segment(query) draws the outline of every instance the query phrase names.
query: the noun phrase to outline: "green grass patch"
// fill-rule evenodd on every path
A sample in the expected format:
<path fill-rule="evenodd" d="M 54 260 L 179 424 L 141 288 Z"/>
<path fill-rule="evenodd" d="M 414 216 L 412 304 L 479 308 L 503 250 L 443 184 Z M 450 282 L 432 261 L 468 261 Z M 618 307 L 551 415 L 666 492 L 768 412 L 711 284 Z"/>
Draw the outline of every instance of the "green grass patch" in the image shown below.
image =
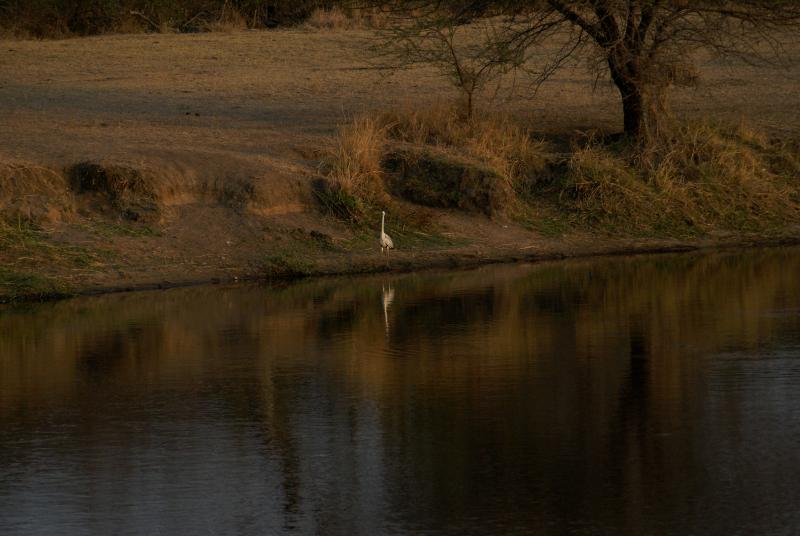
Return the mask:
<path fill-rule="evenodd" d="M 137 238 L 154 237 L 162 236 L 162 232 L 145 225 L 139 225 L 111 223 L 95 221 L 82 225 L 83 229 L 97 236 L 104 238 L 112 238 L 122 236 Z"/>
<path fill-rule="evenodd" d="M 397 250 L 416 250 L 435 249 L 468 245 L 470 240 L 443 235 L 426 217 L 416 217 L 405 210 L 398 216 L 387 214 L 386 227 L 386 232 L 393 240 Z M 379 251 L 380 209 L 375 209 L 370 212 L 376 215 L 369 220 L 363 219 L 360 223 L 352 225 L 353 237 L 340 243 L 341 250 L 350 251 L 356 251 L 368 249 Z"/>
<path fill-rule="evenodd" d="M 297 279 L 309 276 L 312 272 L 313 264 L 290 253 L 284 253 L 268 257 L 264 262 L 261 268 L 260 272 L 262 276 L 268 279 Z"/>
<path fill-rule="evenodd" d="M 545 237 L 550 238 L 557 238 L 563 236 L 576 228 L 574 219 L 571 215 L 563 211 L 559 211 L 550 206 L 539 203 L 523 213 L 516 214 L 512 219 L 517 224 L 528 230 L 536 232 Z"/>
<path fill-rule="evenodd" d="M 62 266 L 68 268 L 75 268 L 101 270 L 106 268 L 115 255 L 112 251 L 105 249 L 93 248 L 61 242 L 53 239 L 51 233 L 28 222 L 17 222 L 12 224 L 0 221 L 0 247 L 5 255 L 14 258 L 15 264 L 28 267 L 43 263 L 53 266 Z"/>
<path fill-rule="evenodd" d="M 5 302 L 16 301 L 22 299 L 43 299 L 47 298 L 68 296 L 70 292 L 67 286 L 49 278 L 26 272 L 21 272 L 0 268 L 0 302 Z"/>

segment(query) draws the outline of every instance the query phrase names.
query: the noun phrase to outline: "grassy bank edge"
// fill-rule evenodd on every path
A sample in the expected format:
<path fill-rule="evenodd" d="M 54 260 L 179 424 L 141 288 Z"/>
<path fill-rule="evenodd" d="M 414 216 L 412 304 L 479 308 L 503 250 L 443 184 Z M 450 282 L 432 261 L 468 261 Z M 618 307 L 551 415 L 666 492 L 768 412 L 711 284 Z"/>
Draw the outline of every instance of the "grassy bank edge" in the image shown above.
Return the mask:
<path fill-rule="evenodd" d="M 736 249 L 800 246 L 800 235 L 729 237 L 724 239 L 678 240 L 639 240 L 635 242 L 604 244 L 592 249 L 579 250 L 555 247 L 549 250 L 530 253 L 513 253 L 500 251 L 483 255 L 471 253 L 443 253 L 422 258 L 390 259 L 380 263 L 365 259 L 355 262 L 341 262 L 332 266 L 318 267 L 311 263 L 305 264 L 303 271 L 264 268 L 260 273 L 246 273 L 240 276 L 200 278 L 191 280 L 150 282 L 118 286 L 70 288 L 53 279 L 49 280 L 53 287 L 52 291 L 32 290 L 24 286 L 0 290 L 0 304 L 55 301 L 82 296 L 92 296 L 116 293 L 161 290 L 184 287 L 243 282 L 286 282 L 298 279 L 384 273 L 398 273 L 466 269 L 495 264 L 526 263 L 583 258 L 659 254 Z M 33 277 L 40 277 L 35 274 L 29 274 Z"/>

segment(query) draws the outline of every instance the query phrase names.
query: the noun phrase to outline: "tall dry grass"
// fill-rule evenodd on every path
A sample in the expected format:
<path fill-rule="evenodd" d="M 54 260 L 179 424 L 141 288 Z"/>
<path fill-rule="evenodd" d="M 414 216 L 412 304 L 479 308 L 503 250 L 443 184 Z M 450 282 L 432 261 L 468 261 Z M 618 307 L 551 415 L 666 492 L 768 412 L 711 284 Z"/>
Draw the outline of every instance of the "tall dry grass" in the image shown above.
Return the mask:
<path fill-rule="evenodd" d="M 383 182 L 383 173 L 381 165 L 387 143 L 385 126 L 372 117 L 364 116 L 355 119 L 352 124 L 342 127 L 335 138 L 332 146 L 323 153 L 321 169 L 325 177 L 325 182 L 316 190 L 320 200 L 332 213 L 349 220 L 356 221 L 360 219 L 367 204 L 385 202 L 387 197 Z"/>
<path fill-rule="evenodd" d="M 575 144 L 568 155 L 554 153 L 546 142 L 535 138 L 523 126 L 500 116 L 465 119 L 452 108 L 440 106 L 422 110 L 396 111 L 357 119 L 341 131 L 324 161 L 328 194 L 337 194 L 337 213 L 355 220 L 366 205 L 391 203 L 392 194 L 429 205 L 482 211 L 491 216 L 499 212 L 515 217 L 526 214 L 535 220 L 537 208 L 546 208 L 571 224 L 626 233 L 645 233 L 667 235 L 700 234 L 719 230 L 754 231 L 783 228 L 792 223 L 800 223 L 800 151 L 797 144 L 778 143 L 757 129 L 744 125 L 725 126 L 707 122 L 686 123 L 646 149 L 623 141 L 610 142 L 591 136 Z"/>
<path fill-rule="evenodd" d="M 339 6 L 335 6 L 329 9 L 323 8 L 318 8 L 314 10 L 306 21 L 304 26 L 317 29 L 344 29 L 352 27 L 354 22 Z"/>
<path fill-rule="evenodd" d="M 75 210 L 75 205 L 69 194 L 69 185 L 64 175 L 48 168 L 27 163 L 0 162 L 0 225 L 4 221 L 18 222 L 20 221 L 46 225 L 57 222 L 69 217 Z"/>
<path fill-rule="evenodd" d="M 487 213 L 505 212 L 511 210 L 517 196 L 531 191 L 546 164 L 546 143 L 534 139 L 523 129 L 504 118 L 475 118 L 465 122 L 454 108 L 441 106 L 423 110 L 411 110 L 361 117 L 341 130 L 322 162 L 326 180 L 326 204 L 337 207 L 333 212 L 351 219 L 358 219 L 359 208 L 371 203 L 386 204 L 391 200 L 387 190 L 386 161 L 401 159 L 408 165 L 402 167 L 413 174 L 427 173 L 426 181 L 430 183 L 423 196 L 433 206 L 479 207 L 489 199 L 500 200 L 490 209 Z M 457 184 L 456 190 L 436 176 L 437 171 L 448 175 L 447 180 Z"/>
<path fill-rule="evenodd" d="M 548 147 L 546 142 L 535 138 L 527 131 L 507 117 L 501 115 L 485 116 L 478 115 L 466 120 L 456 107 L 438 106 L 426 109 L 403 111 L 383 114 L 380 121 L 386 125 L 388 134 L 391 139 L 420 147 L 434 147 L 452 154 L 458 158 L 486 168 L 505 183 L 507 187 L 519 194 L 529 192 L 536 184 L 548 162 Z"/>
<path fill-rule="evenodd" d="M 386 17 L 381 10 L 377 9 L 363 8 L 354 8 L 344 9 L 338 6 L 334 6 L 329 8 L 318 8 L 314 9 L 304 23 L 305 27 L 316 29 L 337 30 L 363 28 L 381 28 L 385 26 L 386 22 Z"/>
<path fill-rule="evenodd" d="M 248 27 L 248 21 L 236 8 L 228 7 L 216 18 L 202 23 L 202 31 L 212 32 L 229 33 L 246 30 Z"/>
<path fill-rule="evenodd" d="M 783 226 L 787 222 L 800 221 L 800 174 L 795 164 L 798 153 L 780 143 L 771 141 L 764 133 L 746 125 L 724 126 L 705 121 L 682 125 L 658 143 L 643 150 L 634 146 L 606 144 L 593 140 L 574 150 L 561 185 L 561 197 L 585 221 L 620 228 L 674 232 L 705 232 L 717 229 L 752 230 Z"/>

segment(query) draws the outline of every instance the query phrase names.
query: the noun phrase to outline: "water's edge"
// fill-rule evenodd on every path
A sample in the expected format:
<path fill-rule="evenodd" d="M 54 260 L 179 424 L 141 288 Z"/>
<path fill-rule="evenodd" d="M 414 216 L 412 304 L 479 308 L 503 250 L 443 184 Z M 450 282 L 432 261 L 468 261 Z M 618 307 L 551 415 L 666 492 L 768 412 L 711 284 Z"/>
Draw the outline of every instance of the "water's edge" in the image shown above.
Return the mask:
<path fill-rule="evenodd" d="M 384 273 L 404 273 L 448 269 L 467 269 L 496 264 L 532 263 L 565 259 L 590 258 L 721 250 L 767 248 L 800 245 L 800 236 L 779 236 L 775 237 L 750 237 L 720 240 L 706 239 L 691 241 L 640 241 L 628 243 L 597 246 L 593 249 L 581 250 L 565 248 L 542 252 L 513 254 L 496 252 L 483 256 L 471 254 L 445 253 L 409 259 L 388 260 L 384 265 L 364 260 L 323 266 L 315 265 L 302 273 L 265 272 L 226 277 L 212 277 L 181 280 L 162 280 L 111 286 L 89 286 L 62 292 L 42 293 L 18 292 L 6 294 L 0 291 L 0 305 L 8 303 L 57 301 L 75 297 L 158 290 L 209 285 L 264 281 L 277 282 L 301 279 Z"/>

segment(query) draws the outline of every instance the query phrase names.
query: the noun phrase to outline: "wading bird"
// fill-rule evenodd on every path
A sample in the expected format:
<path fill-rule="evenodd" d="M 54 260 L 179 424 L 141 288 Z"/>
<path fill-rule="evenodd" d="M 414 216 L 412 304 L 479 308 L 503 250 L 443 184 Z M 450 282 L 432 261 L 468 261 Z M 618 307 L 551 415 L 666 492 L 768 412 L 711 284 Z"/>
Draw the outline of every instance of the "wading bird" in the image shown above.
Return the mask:
<path fill-rule="evenodd" d="M 385 233 L 385 211 L 382 211 L 382 217 L 381 230 L 379 240 L 381 248 L 382 253 L 386 252 L 390 249 L 394 249 L 394 245 L 392 240 L 390 236 Z"/>

